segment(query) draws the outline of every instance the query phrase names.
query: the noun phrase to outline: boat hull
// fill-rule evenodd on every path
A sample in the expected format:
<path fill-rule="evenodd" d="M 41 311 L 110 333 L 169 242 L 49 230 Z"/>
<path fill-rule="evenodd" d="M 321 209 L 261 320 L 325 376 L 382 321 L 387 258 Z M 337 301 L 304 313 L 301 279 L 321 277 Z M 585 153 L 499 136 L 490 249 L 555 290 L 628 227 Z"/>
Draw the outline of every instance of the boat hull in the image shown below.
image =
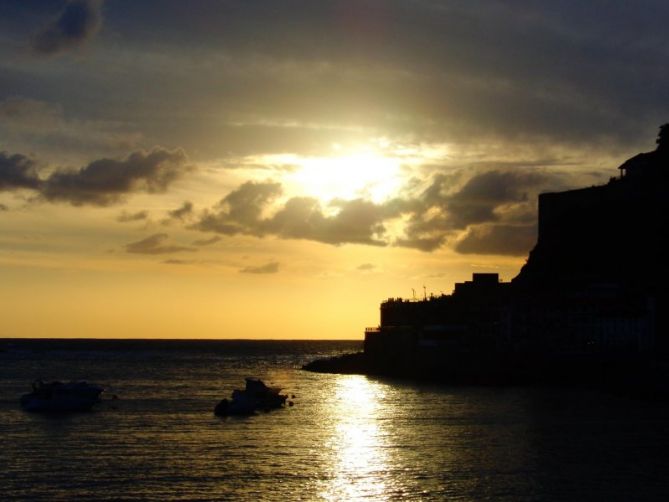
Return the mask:
<path fill-rule="evenodd" d="M 95 399 L 71 397 L 64 397 L 47 399 L 38 397 L 29 394 L 21 397 L 21 405 L 24 410 L 29 412 L 56 413 L 83 412 L 90 411 L 99 400 Z"/>
<path fill-rule="evenodd" d="M 84 382 L 74 382 L 66 383 L 56 382 L 46 383 L 38 381 L 33 384 L 33 392 L 23 395 L 20 400 L 20 404 L 25 411 L 34 412 L 74 412 L 89 411 L 96 403 L 100 401 L 100 395 L 104 390 L 102 387 Z"/>

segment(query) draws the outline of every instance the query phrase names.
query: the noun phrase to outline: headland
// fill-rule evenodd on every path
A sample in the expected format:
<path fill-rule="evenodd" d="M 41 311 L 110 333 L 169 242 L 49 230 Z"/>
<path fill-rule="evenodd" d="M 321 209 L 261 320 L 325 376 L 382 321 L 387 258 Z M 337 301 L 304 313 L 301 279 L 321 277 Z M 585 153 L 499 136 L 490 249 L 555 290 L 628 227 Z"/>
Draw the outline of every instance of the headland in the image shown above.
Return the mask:
<path fill-rule="evenodd" d="M 669 263 L 666 258 L 666 242 L 669 235 L 669 123 L 661 126 L 656 150 L 634 156 L 619 167 L 619 172 L 605 185 L 539 195 L 538 239 L 519 274 L 509 282 L 500 282 L 497 273 L 473 274 L 472 280 L 456 284 L 452 294 L 413 300 L 390 298 L 380 305 L 380 325 L 365 330 L 364 352 L 306 364 L 304 369 L 323 372 L 350 373 L 446 381 L 451 383 L 500 384 L 534 382 L 602 382 L 653 385 L 669 374 Z"/>

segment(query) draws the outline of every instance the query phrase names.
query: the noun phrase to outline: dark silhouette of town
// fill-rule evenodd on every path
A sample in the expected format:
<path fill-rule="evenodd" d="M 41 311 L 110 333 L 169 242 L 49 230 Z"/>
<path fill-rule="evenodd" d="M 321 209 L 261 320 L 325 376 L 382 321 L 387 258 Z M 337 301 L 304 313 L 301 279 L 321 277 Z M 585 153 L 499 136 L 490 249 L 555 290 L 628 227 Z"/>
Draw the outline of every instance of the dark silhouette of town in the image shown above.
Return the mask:
<path fill-rule="evenodd" d="M 664 238 L 669 235 L 669 123 L 660 127 L 656 150 L 632 157 L 619 167 L 620 173 L 604 185 L 539 195 L 538 241 L 520 272 L 511 282 L 500 282 L 497 273 L 474 273 L 471 281 L 456 284 L 452 294 L 426 298 L 420 301 L 391 298 L 381 304 L 380 326 L 365 330 L 364 352 L 308 364 L 305 369 L 328 372 L 345 372 L 443 380 L 455 383 L 497 384 L 544 381 L 557 382 L 594 382 L 635 385 L 652 381 L 669 358 L 668 308 L 669 268 Z"/>

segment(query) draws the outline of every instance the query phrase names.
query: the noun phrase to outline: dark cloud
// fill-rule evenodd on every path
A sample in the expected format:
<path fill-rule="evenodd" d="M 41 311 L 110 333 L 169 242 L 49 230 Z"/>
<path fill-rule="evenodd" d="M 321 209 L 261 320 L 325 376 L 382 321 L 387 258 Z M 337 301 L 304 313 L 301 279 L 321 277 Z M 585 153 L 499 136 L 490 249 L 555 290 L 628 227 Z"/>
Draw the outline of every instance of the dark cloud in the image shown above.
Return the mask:
<path fill-rule="evenodd" d="M 40 188 L 41 182 L 37 173 L 37 167 L 34 161 L 29 158 L 19 154 L 10 155 L 5 152 L 0 152 L 0 191 L 4 190 L 29 189 L 35 190 Z"/>
<path fill-rule="evenodd" d="M 409 228 L 407 232 L 410 236 L 398 238 L 394 243 L 396 246 L 412 248 L 427 252 L 434 251 L 442 246 L 447 238 L 448 234 L 442 231 L 432 232 L 429 231 L 429 225 L 426 225 L 423 231 L 417 231 L 415 227 Z"/>
<path fill-rule="evenodd" d="M 193 204 L 189 201 L 184 201 L 184 203 L 178 208 L 174 210 L 168 212 L 169 217 L 172 219 L 183 220 L 193 213 Z"/>
<path fill-rule="evenodd" d="M 191 260 L 171 259 L 167 259 L 169 260 L 165 260 L 161 263 L 172 265 L 190 265 L 195 263 L 197 263 Z"/>
<path fill-rule="evenodd" d="M 125 247 L 127 253 L 145 254 L 149 254 L 153 255 L 158 254 L 164 254 L 180 252 L 189 252 L 196 251 L 196 249 L 182 246 L 165 244 L 169 237 L 168 234 L 162 233 L 158 233 L 141 240 L 127 244 Z"/>
<path fill-rule="evenodd" d="M 529 225 L 486 224 L 472 227 L 465 234 L 455 245 L 455 251 L 465 254 L 484 254 L 505 255 L 522 256 L 527 254 L 536 242 L 537 228 L 535 224 Z"/>
<path fill-rule="evenodd" d="M 267 232 L 285 238 L 312 240 L 335 245 L 350 243 L 373 245 L 386 245 L 384 241 L 379 238 L 385 231 L 382 221 L 386 217 L 384 207 L 365 200 L 358 199 L 347 201 L 337 201 L 330 204 L 338 210 L 333 216 L 326 215 L 317 199 L 305 197 L 297 197 L 291 199 L 271 218 L 262 223 Z"/>
<path fill-rule="evenodd" d="M 31 43 L 33 50 L 39 54 L 52 55 L 73 49 L 83 45 L 89 41 L 100 29 L 102 22 L 101 8 L 102 0 L 70 0 L 58 17 L 51 22 L 33 36 Z"/>
<path fill-rule="evenodd" d="M 250 266 L 240 269 L 240 273 L 255 274 L 271 274 L 279 272 L 279 262 L 271 262 L 264 265 L 258 266 Z"/>
<path fill-rule="evenodd" d="M 529 191 L 536 192 L 537 188 L 548 185 L 550 180 L 546 174 L 523 170 L 521 171 L 490 171 L 474 176 L 456 193 L 446 198 L 446 205 L 451 221 L 455 228 L 464 228 L 473 224 L 498 220 L 495 210 L 505 204 L 517 202 L 525 202 L 529 200 Z"/>
<path fill-rule="evenodd" d="M 164 192 L 173 181 L 192 169 L 187 163 L 187 157 L 181 149 L 171 151 L 160 148 L 156 148 L 149 152 L 135 152 L 123 160 L 103 159 L 94 161 L 78 171 L 56 171 L 44 181 L 40 194 L 46 199 L 53 202 L 64 201 L 76 206 L 88 204 L 92 205 L 105 206 L 119 202 L 126 194 L 143 191 L 151 193 Z"/>
<path fill-rule="evenodd" d="M 206 246 L 211 245 L 220 241 L 222 237 L 218 236 L 214 236 L 214 237 L 207 239 L 199 239 L 192 242 L 193 245 L 198 246 Z"/>
<path fill-rule="evenodd" d="M 297 239 L 308 239 L 311 237 L 315 240 L 321 240 L 325 234 L 324 229 L 327 220 L 326 216 L 322 213 L 321 205 L 317 199 L 310 197 L 297 197 L 289 199 L 286 203 L 273 217 L 262 222 L 261 226 L 265 232 L 271 233 L 275 233 L 286 238 Z"/>
<path fill-rule="evenodd" d="M 0 190 L 30 189 L 38 192 L 40 197 L 51 202 L 68 202 L 76 206 L 87 205 L 107 206 L 121 201 L 125 195 L 135 192 L 161 193 L 166 191 L 171 183 L 194 168 L 187 164 L 186 154 L 180 149 L 171 151 L 159 147 L 149 152 L 135 152 L 123 160 L 105 158 L 94 161 L 77 171 L 55 170 L 46 178 L 39 178 L 37 164 L 32 159 L 20 154 L 11 155 L 0 151 Z M 180 208 L 181 213 L 188 210 L 188 205 Z"/>
<path fill-rule="evenodd" d="M 519 169 L 513 170 L 496 170 L 479 172 L 462 181 L 463 176 L 459 174 L 451 175 L 438 174 L 434 176 L 431 183 L 419 196 L 405 203 L 409 217 L 405 229 L 405 237 L 399 239 L 395 244 L 427 251 L 432 251 L 442 246 L 448 238 L 473 225 L 496 222 L 506 222 L 507 217 L 513 216 L 514 220 L 536 215 L 536 196 L 543 189 L 563 183 L 558 175 L 530 169 Z"/>
<path fill-rule="evenodd" d="M 196 228 L 200 230 L 219 233 L 227 235 L 245 234 L 261 236 L 265 233 L 262 228 L 261 214 L 266 205 L 280 195 L 282 191 L 280 183 L 266 183 L 246 182 L 223 198 L 213 212 L 206 212 L 200 221 L 196 224 Z"/>
<path fill-rule="evenodd" d="M 387 211 L 384 207 L 365 200 L 337 201 L 330 204 L 337 211 L 332 215 L 325 214 L 319 200 L 309 197 L 295 197 L 290 199 L 271 216 L 262 216 L 268 206 L 282 191 L 280 184 L 247 182 L 226 196 L 219 204 L 215 211 L 207 211 L 194 228 L 228 235 L 243 234 L 260 237 L 272 235 L 290 239 L 306 239 L 331 244 L 357 243 L 375 245 L 385 245 L 384 241 L 378 238 L 385 230 L 382 223 Z"/>
<path fill-rule="evenodd" d="M 123 211 L 117 218 L 117 222 L 131 222 L 145 220 L 147 219 L 149 214 L 147 210 L 143 210 L 135 213 L 130 213 Z"/>
<path fill-rule="evenodd" d="M 447 203 L 448 197 L 453 189 L 452 185 L 459 176 L 438 174 L 433 177 L 429 186 L 419 194 L 403 201 L 401 212 L 407 216 L 407 220 L 404 230 L 405 235 L 396 240 L 395 245 L 413 248 L 425 251 L 432 251 L 439 248 L 445 240 L 449 232 L 453 231 L 453 224 L 448 220 Z"/>

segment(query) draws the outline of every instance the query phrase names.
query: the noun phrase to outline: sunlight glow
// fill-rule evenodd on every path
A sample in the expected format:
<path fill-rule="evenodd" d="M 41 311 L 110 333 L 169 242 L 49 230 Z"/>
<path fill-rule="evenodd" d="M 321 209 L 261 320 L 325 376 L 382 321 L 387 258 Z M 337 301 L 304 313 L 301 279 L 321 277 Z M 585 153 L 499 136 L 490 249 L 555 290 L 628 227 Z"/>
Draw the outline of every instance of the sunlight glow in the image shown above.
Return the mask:
<path fill-rule="evenodd" d="M 332 143 L 328 152 L 312 155 L 301 155 L 293 153 L 277 153 L 245 157 L 237 160 L 238 172 L 243 172 L 245 176 L 259 182 L 270 180 L 281 183 L 285 198 L 296 197 L 317 197 L 327 212 L 329 203 L 338 200 L 362 199 L 379 204 L 396 197 L 400 197 L 414 179 L 417 171 L 426 166 L 443 165 L 448 162 L 450 150 L 448 144 L 408 144 L 394 143 L 383 137 L 352 145 Z M 332 212 L 337 212 L 336 204 L 331 206 Z M 268 172 L 273 172 L 274 176 L 268 177 Z"/>
<path fill-rule="evenodd" d="M 341 147 L 334 145 L 333 150 L 338 154 L 330 157 L 304 157 L 294 160 L 298 168 L 288 176 L 288 181 L 299 187 L 306 193 L 323 201 L 329 201 L 335 199 L 342 199 L 349 200 L 357 198 L 363 198 L 378 203 L 390 198 L 398 192 L 402 184 L 401 163 L 398 158 L 387 156 L 371 148 L 349 153 L 341 152 Z"/>

